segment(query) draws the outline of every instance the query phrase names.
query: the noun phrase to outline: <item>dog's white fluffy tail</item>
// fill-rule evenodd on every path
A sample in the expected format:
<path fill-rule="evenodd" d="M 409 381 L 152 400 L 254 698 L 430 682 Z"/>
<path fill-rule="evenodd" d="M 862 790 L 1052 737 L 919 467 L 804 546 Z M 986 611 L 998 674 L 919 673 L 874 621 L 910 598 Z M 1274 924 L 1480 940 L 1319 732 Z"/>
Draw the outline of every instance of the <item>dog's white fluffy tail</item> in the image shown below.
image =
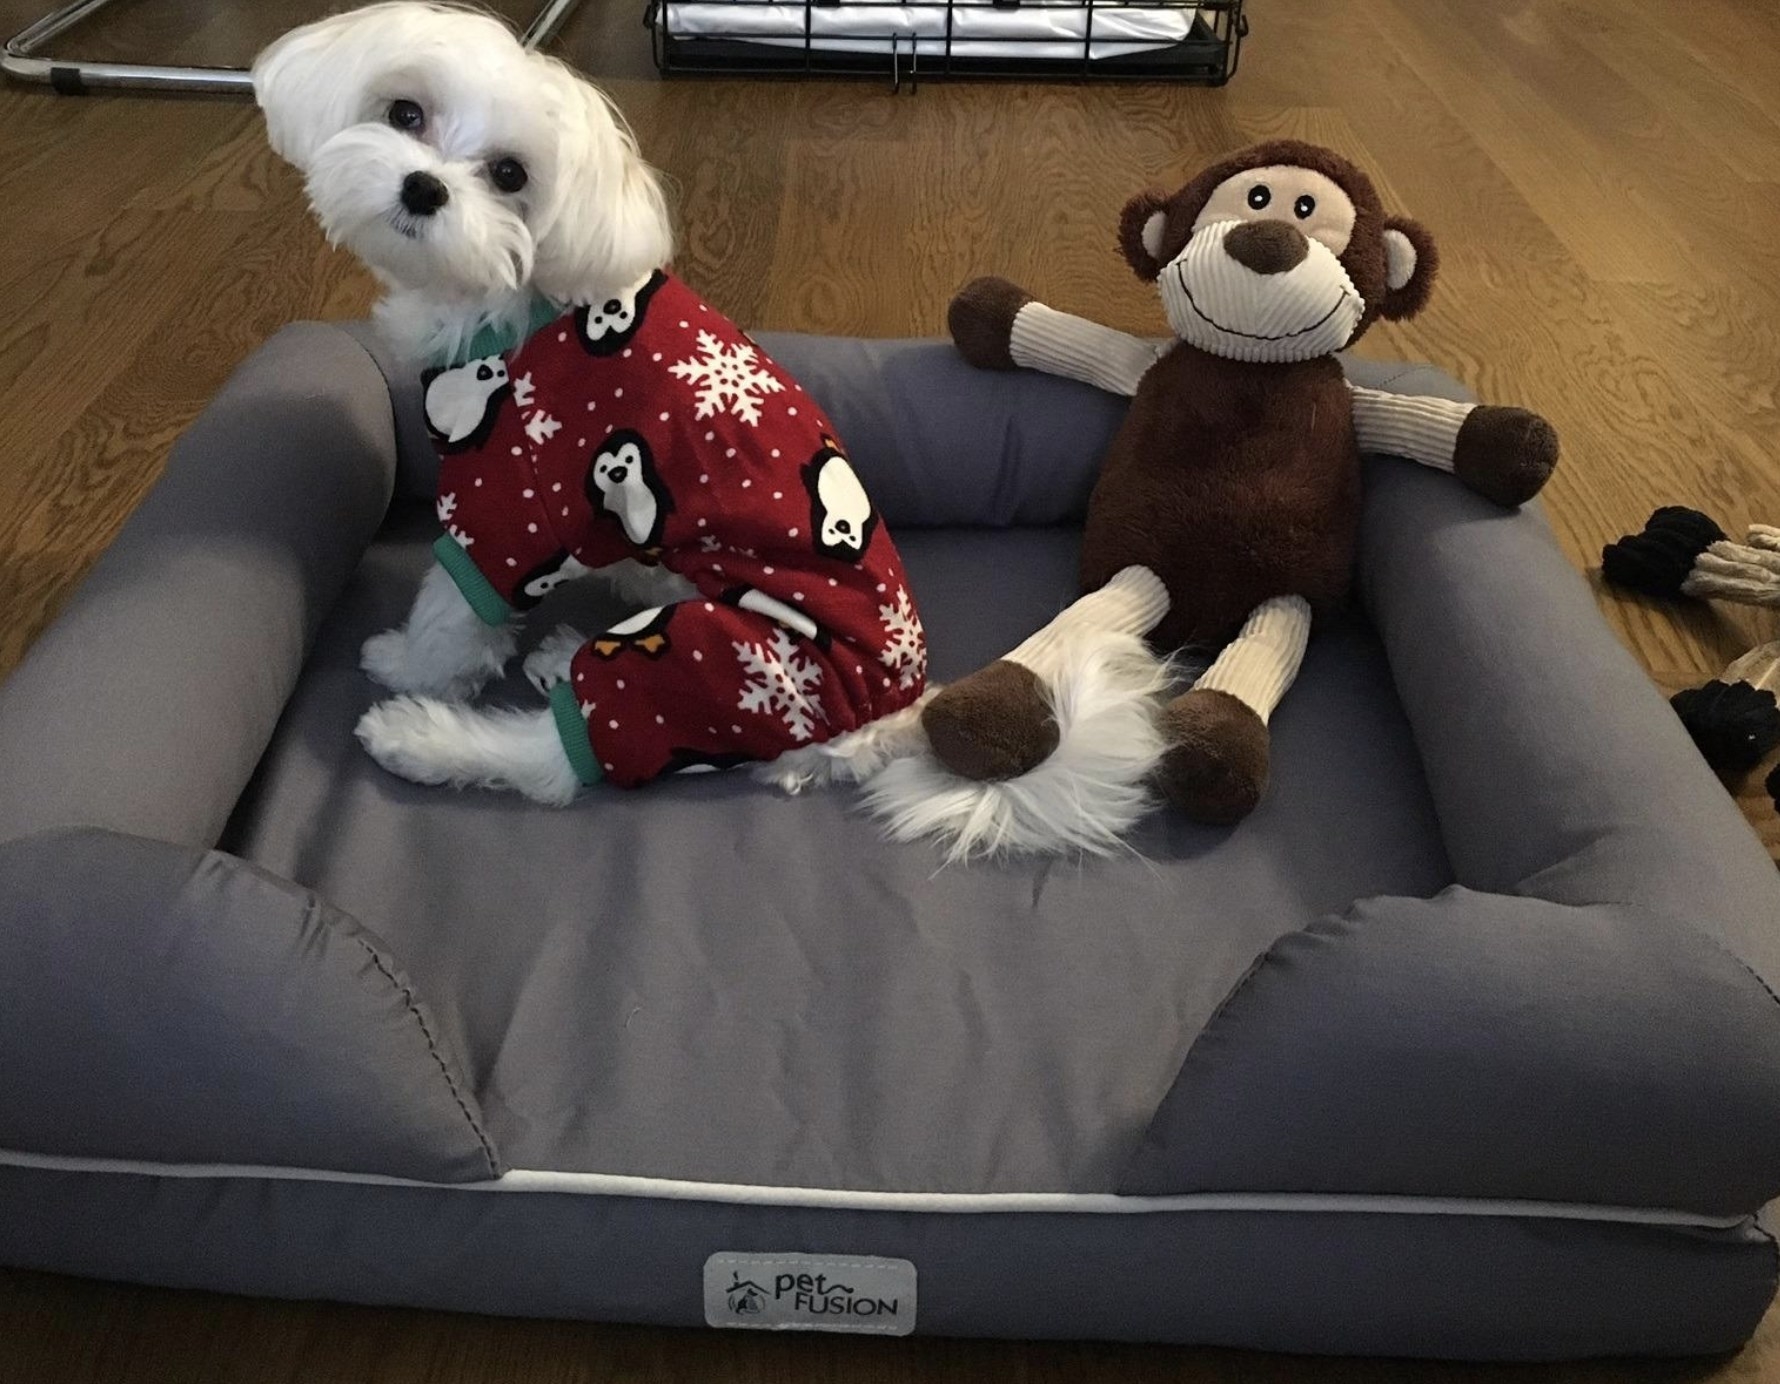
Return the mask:
<path fill-rule="evenodd" d="M 903 757 L 929 753 L 928 743 L 920 721 L 923 708 L 938 689 L 930 687 L 917 701 L 889 715 L 824 743 L 798 748 L 754 767 L 755 776 L 794 796 L 809 788 L 868 782 L 887 765 Z"/>
<path fill-rule="evenodd" d="M 1166 748 L 1156 717 L 1157 700 L 1172 678 L 1168 664 L 1154 655 L 1139 635 L 1123 630 L 1077 626 L 1066 640 L 1052 642 L 1040 673 L 1058 726 L 1059 745 L 1046 760 L 1019 778 L 983 782 L 963 778 L 943 768 L 921 738 L 918 752 L 894 759 L 866 782 L 865 800 L 896 840 L 935 839 L 950 862 L 1001 854 L 1110 854 L 1121 847 L 1123 835 L 1155 805 L 1148 786 Z"/>
<path fill-rule="evenodd" d="M 381 767 L 412 781 L 427 784 L 516 790 L 535 801 L 558 806 L 571 802 L 580 787 L 549 710 L 481 709 L 424 698 L 403 696 L 389 699 L 366 711 L 356 727 L 357 738 Z"/>

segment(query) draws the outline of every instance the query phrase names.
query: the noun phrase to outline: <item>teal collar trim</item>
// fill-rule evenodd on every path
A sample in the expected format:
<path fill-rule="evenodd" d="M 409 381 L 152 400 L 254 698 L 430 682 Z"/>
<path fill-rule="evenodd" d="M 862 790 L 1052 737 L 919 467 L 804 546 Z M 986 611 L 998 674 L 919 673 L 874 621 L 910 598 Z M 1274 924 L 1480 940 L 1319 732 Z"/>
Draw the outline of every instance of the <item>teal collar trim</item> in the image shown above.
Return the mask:
<path fill-rule="evenodd" d="M 590 786 L 603 779 L 602 768 L 592 748 L 586 720 L 573 690 L 566 679 L 553 685 L 549 695 L 550 706 L 564 752 L 581 785 Z"/>
<path fill-rule="evenodd" d="M 449 534 L 443 534 L 434 542 L 433 551 L 436 559 L 452 578 L 476 615 L 486 624 L 496 627 L 504 626 L 514 612 L 459 543 Z"/>
<path fill-rule="evenodd" d="M 541 295 L 534 295 L 528 309 L 528 319 L 522 332 L 517 333 L 508 325 L 484 324 L 464 346 L 444 363 L 448 368 L 491 356 L 504 356 L 561 314 L 564 309 Z"/>

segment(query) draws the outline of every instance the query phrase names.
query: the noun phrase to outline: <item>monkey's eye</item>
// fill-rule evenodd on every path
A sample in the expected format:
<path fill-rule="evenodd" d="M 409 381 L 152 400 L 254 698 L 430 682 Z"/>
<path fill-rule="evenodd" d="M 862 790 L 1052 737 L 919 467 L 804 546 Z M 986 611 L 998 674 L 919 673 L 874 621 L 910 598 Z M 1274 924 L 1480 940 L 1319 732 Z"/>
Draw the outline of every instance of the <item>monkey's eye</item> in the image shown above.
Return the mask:
<path fill-rule="evenodd" d="M 527 171 L 521 162 L 511 157 L 504 157 L 489 164 L 488 169 L 489 177 L 496 188 L 505 193 L 516 193 L 526 186 L 528 179 Z"/>
<path fill-rule="evenodd" d="M 423 130 L 425 125 L 425 116 L 422 107 L 416 102 L 406 99 L 396 99 L 390 103 L 386 113 L 387 123 L 397 129 L 417 134 Z"/>
<path fill-rule="evenodd" d="M 1258 211 L 1267 207 L 1271 200 L 1271 190 L 1266 184 L 1257 184 L 1248 191 L 1247 202 L 1250 208 Z"/>
<path fill-rule="evenodd" d="M 1297 198 L 1294 204 L 1294 213 L 1298 219 L 1307 219 L 1314 213 L 1316 206 L 1315 198 L 1307 194 Z"/>

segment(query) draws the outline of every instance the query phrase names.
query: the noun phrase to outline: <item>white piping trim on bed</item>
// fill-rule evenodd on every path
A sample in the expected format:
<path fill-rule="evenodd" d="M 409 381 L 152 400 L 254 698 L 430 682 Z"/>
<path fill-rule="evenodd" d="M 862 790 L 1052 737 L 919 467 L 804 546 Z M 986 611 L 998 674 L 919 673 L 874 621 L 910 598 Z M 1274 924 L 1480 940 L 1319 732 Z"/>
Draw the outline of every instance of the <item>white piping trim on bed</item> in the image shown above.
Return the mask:
<path fill-rule="evenodd" d="M 1070 1214 L 1255 1213 L 1430 1215 L 1583 1221 L 1731 1231 L 1753 1222 L 1754 1216 L 1714 1216 L 1677 1210 L 1506 1199 L 1307 1193 L 1202 1193 L 1156 1196 L 1053 1192 L 963 1193 L 873 1191 L 736 1184 L 596 1173 L 514 1169 L 497 1179 L 456 1183 L 437 1183 L 378 1174 L 257 1165 L 166 1163 L 137 1160 L 42 1154 L 0 1149 L 0 1165 L 44 1171 L 135 1175 L 187 1179 L 248 1179 L 394 1186 L 465 1192 L 568 1194 L 803 1208 L 959 1214 L 1032 1213 Z"/>

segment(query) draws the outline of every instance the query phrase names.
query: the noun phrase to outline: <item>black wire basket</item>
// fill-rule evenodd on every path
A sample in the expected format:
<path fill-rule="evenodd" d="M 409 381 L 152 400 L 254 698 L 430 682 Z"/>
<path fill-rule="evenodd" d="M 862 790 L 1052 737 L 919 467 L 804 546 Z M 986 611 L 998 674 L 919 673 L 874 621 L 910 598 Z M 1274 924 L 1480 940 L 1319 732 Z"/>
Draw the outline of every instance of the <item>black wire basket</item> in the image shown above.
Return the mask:
<path fill-rule="evenodd" d="M 1234 75 L 1247 25 L 1241 0 L 650 0 L 645 16 L 658 69 L 665 75 L 719 75 L 761 77 L 845 76 L 888 77 L 894 88 L 913 87 L 922 77 L 1170 81 L 1222 85 Z"/>

